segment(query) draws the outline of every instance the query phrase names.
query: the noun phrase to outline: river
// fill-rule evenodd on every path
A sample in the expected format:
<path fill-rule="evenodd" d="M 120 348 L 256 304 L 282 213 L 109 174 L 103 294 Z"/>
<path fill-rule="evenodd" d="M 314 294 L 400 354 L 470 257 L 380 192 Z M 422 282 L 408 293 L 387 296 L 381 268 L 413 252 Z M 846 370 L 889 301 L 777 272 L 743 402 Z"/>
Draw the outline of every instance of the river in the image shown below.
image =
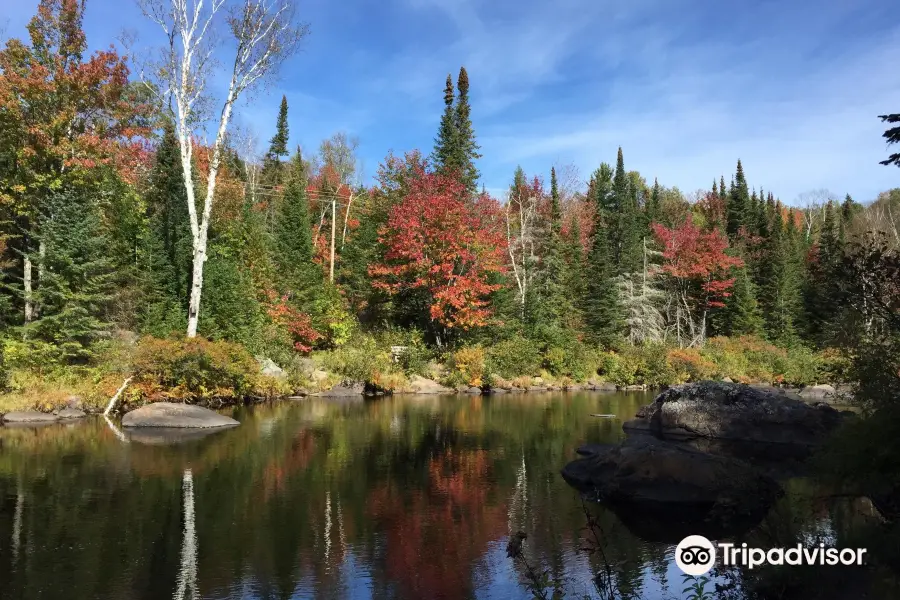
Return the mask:
<path fill-rule="evenodd" d="M 585 553 L 586 520 L 581 497 L 560 478 L 559 471 L 583 442 L 611 442 L 622 438 L 621 423 L 652 397 L 647 394 L 555 393 L 482 397 L 399 397 L 339 403 L 311 399 L 232 409 L 239 428 L 179 437 L 126 434 L 97 416 L 80 423 L 37 427 L 0 427 L 0 597 L 7 599 L 279 598 L 524 599 L 533 597 L 523 584 L 524 569 L 505 556 L 509 534 L 526 531 L 525 550 L 529 563 L 565 583 L 566 598 L 597 597 L 590 576 L 609 564 L 621 596 L 648 598 L 684 598 L 681 575 L 673 561 L 674 545 L 642 541 L 606 508 L 588 505 L 602 532 L 603 552 Z M 757 531 L 774 535 L 788 527 L 790 536 L 836 535 L 836 523 L 855 522 L 866 507 L 815 500 L 804 481 L 797 481 Z"/>

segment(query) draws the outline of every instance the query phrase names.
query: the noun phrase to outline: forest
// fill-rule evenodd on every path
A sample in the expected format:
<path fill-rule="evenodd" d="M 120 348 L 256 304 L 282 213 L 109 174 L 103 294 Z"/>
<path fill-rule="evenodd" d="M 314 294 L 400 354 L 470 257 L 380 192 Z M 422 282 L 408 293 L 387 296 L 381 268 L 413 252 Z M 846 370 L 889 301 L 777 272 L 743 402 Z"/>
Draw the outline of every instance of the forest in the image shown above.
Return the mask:
<path fill-rule="evenodd" d="M 85 3 L 74 0 L 40 0 L 25 39 L 8 39 L 0 53 L 0 386 L 0 409 L 26 406 L 52 410 L 74 394 L 90 405 L 102 405 L 130 375 L 129 403 L 170 397 L 199 402 L 230 402 L 323 389 L 342 381 L 361 382 L 383 394 L 402 389 L 415 375 L 487 390 L 500 381 L 571 383 L 599 381 L 650 387 L 711 378 L 793 385 L 858 381 L 865 368 L 880 372 L 865 385 L 882 385 L 874 399 L 896 398 L 897 370 L 884 359 L 897 356 L 900 225 L 900 187 L 863 202 L 822 193 L 802 207 L 786 204 L 735 157 L 734 174 L 710 174 L 710 188 L 689 194 L 627 167 L 623 148 L 584 180 L 571 165 L 549 165 L 546 173 L 513 172 L 503 198 L 490 197 L 480 179 L 478 145 L 466 68 L 447 78 L 433 148 L 387 155 L 369 184 L 360 175 L 356 137 L 340 131 L 311 150 L 292 142 L 285 97 L 269 131 L 243 131 L 231 122 L 243 96 L 277 74 L 279 65 L 298 50 L 309 29 L 288 10 L 250 10 L 230 22 L 235 48 L 226 61 L 207 61 L 206 17 L 151 0 L 141 3 L 147 18 L 180 42 L 165 47 L 151 77 L 136 76 L 131 58 L 113 48 L 90 53 L 82 25 Z M 284 377 L 263 377 L 257 360 L 275 362 Z M 206 85 L 215 75 L 230 83 L 221 99 Z M 900 126 L 884 133 L 889 143 L 900 141 Z M 900 121 L 897 114 L 881 117 L 891 125 Z M 884 165 L 900 164 L 896 153 Z"/>

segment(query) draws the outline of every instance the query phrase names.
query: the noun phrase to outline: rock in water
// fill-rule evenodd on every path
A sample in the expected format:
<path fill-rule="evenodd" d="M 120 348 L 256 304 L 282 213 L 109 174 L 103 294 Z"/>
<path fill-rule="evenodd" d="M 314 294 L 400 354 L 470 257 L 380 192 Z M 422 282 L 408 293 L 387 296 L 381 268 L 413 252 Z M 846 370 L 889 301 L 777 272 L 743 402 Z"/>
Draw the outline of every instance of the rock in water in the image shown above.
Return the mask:
<path fill-rule="evenodd" d="M 32 410 L 27 411 L 16 411 L 5 414 L 2 419 L 4 422 L 11 423 L 40 423 L 53 422 L 59 420 L 59 417 L 55 415 Z"/>
<path fill-rule="evenodd" d="M 645 539 L 664 533 L 665 541 L 677 541 L 691 533 L 717 537 L 750 528 L 759 522 L 782 492 L 780 486 L 772 479 L 740 460 L 708 454 L 691 448 L 647 436 L 639 435 L 627 439 L 618 446 L 593 445 L 578 449 L 583 457 L 571 462 L 562 469 L 562 476 L 571 485 L 583 493 L 595 494 L 600 501 L 610 506 L 635 533 Z M 645 521 L 649 523 L 662 522 L 668 524 L 662 528 L 640 526 Z"/>
<path fill-rule="evenodd" d="M 85 412 L 79 409 L 75 408 L 64 408 L 58 412 L 59 419 L 78 419 L 83 418 L 87 415 Z"/>
<path fill-rule="evenodd" d="M 675 386 L 661 393 L 654 402 L 640 409 L 633 420 L 626 422 L 622 427 L 628 432 L 648 432 L 660 437 L 677 439 L 706 438 L 787 444 L 811 447 L 821 444 L 828 434 L 840 424 L 845 416 L 825 404 L 813 406 L 770 391 L 741 384 L 730 384 L 722 382 L 705 381 L 686 385 Z"/>
<path fill-rule="evenodd" d="M 833 386 L 826 384 L 822 384 L 820 385 L 808 386 L 799 391 L 799 396 L 805 400 L 822 400 L 826 398 L 832 398 L 836 396 L 836 391 Z"/>
<path fill-rule="evenodd" d="M 155 427 L 178 428 L 205 428 L 235 426 L 240 423 L 235 420 L 200 406 L 163 402 L 158 402 L 143 406 L 128 413 L 122 418 L 122 427 Z"/>

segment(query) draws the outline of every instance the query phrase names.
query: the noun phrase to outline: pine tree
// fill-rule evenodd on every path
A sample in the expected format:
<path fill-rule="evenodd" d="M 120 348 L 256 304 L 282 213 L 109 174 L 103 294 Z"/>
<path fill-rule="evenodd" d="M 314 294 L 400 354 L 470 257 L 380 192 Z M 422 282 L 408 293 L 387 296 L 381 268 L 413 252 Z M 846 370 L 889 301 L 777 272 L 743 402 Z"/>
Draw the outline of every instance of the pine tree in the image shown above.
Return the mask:
<path fill-rule="evenodd" d="M 827 344 L 834 329 L 834 323 L 841 308 L 839 303 L 840 289 L 837 280 L 842 251 L 842 246 L 838 229 L 836 211 L 833 201 L 826 204 L 824 216 L 813 260 L 809 264 L 804 293 L 805 321 L 806 337 L 822 345 Z"/>
<path fill-rule="evenodd" d="M 571 326 L 581 326 L 581 310 L 584 306 L 585 296 L 585 258 L 581 238 L 581 229 L 577 211 L 573 211 L 569 227 L 569 233 L 563 247 L 563 254 L 566 267 L 564 272 L 565 274 L 564 287 L 571 299 L 572 311 L 565 320 Z"/>
<path fill-rule="evenodd" d="M 607 347 L 615 346 L 621 339 L 623 327 L 623 315 L 616 280 L 615 266 L 612 259 L 612 254 L 614 241 L 607 223 L 617 218 L 617 212 L 610 209 L 615 207 L 616 196 L 612 169 L 604 162 L 594 175 L 595 213 L 594 229 L 586 267 L 586 281 L 585 298 L 583 308 L 584 320 L 593 338 L 599 343 Z M 620 169 L 624 176 L 624 168 Z"/>
<path fill-rule="evenodd" d="M 46 200 L 47 217 L 39 237 L 45 248 L 40 267 L 43 275 L 36 293 L 37 304 L 40 308 L 39 317 L 24 327 L 26 338 L 52 344 L 62 360 L 71 363 L 84 363 L 94 355 L 92 345 L 111 328 L 104 317 L 112 297 L 115 274 L 113 260 L 109 255 L 109 239 L 105 230 L 99 206 L 89 198 L 87 193 L 79 193 L 72 190 L 62 190 L 51 194 Z"/>
<path fill-rule="evenodd" d="M 839 239 L 842 246 L 846 244 L 847 233 L 847 229 L 851 223 L 854 215 L 856 206 L 851 196 L 847 194 L 844 201 L 841 206 L 839 232 Z"/>
<path fill-rule="evenodd" d="M 479 147 L 476 141 L 471 119 L 471 109 L 468 96 L 469 88 L 469 81 L 466 69 L 461 67 L 457 80 L 457 86 L 458 94 L 455 107 L 454 126 L 456 138 L 452 147 L 453 166 L 457 168 L 462 181 L 473 195 L 477 190 L 477 185 L 480 174 L 475 165 L 475 161 L 481 157 L 478 151 Z"/>
<path fill-rule="evenodd" d="M 617 162 L 612 184 L 612 197 L 610 205 L 607 211 L 607 220 L 611 241 L 611 251 L 610 258 L 617 275 L 635 273 L 640 267 L 641 221 L 637 204 L 637 190 L 630 180 L 629 176 L 624 167 L 623 153 L 620 146 L 617 155 Z"/>
<path fill-rule="evenodd" d="M 455 97 L 452 77 L 448 73 L 445 86 L 444 97 L 445 108 L 443 113 L 431 158 L 437 171 L 443 173 L 454 167 L 454 154 L 457 144 L 456 123 L 455 119 L 454 102 Z"/>

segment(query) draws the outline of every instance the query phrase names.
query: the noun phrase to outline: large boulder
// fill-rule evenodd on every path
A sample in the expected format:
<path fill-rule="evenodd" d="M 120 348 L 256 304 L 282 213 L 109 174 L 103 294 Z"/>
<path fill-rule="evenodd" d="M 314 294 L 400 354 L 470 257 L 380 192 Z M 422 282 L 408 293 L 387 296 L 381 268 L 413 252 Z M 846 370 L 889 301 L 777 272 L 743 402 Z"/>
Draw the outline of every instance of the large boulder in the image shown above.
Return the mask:
<path fill-rule="evenodd" d="M 622 427 L 628 432 L 648 432 L 659 437 L 678 439 L 705 438 L 786 444 L 810 447 L 818 445 L 842 422 L 843 414 L 824 404 L 812 405 L 780 395 L 774 392 L 745 385 L 710 381 L 675 386 L 661 393 L 654 402 L 638 410 L 635 419 L 626 422 Z"/>
<path fill-rule="evenodd" d="M 582 457 L 563 467 L 562 476 L 571 485 L 583 493 L 595 495 L 598 500 L 613 508 L 626 524 L 630 523 L 636 534 L 644 537 L 655 531 L 667 531 L 676 542 L 689 533 L 718 537 L 751 527 L 761 519 L 782 493 L 780 486 L 772 479 L 739 459 L 705 453 L 689 447 L 648 436 L 638 435 L 627 439 L 619 445 L 588 446 L 578 450 Z M 643 522 L 666 522 L 669 526 L 661 530 L 655 527 L 644 528 L 639 525 Z"/>
<path fill-rule="evenodd" d="M 430 379 L 418 375 L 414 375 L 410 377 L 408 385 L 398 393 L 425 394 L 449 394 L 455 392 L 450 388 L 446 387 Z"/>
<path fill-rule="evenodd" d="M 11 423 L 41 423 L 54 422 L 60 419 L 57 415 L 31 410 L 27 411 L 14 411 L 3 415 L 2 422 Z"/>
<path fill-rule="evenodd" d="M 74 408 L 64 408 L 59 410 L 57 414 L 60 419 L 78 419 L 86 417 L 86 413 L 80 409 Z"/>
<path fill-rule="evenodd" d="M 240 424 L 235 420 L 200 406 L 163 402 L 149 404 L 129 412 L 122 417 L 122 427 L 154 427 L 177 428 L 209 428 L 234 426 Z"/>
<path fill-rule="evenodd" d="M 273 361 L 271 359 L 263 357 L 257 357 L 256 359 L 259 363 L 261 375 L 277 379 L 284 379 L 287 377 L 287 373 Z"/>

